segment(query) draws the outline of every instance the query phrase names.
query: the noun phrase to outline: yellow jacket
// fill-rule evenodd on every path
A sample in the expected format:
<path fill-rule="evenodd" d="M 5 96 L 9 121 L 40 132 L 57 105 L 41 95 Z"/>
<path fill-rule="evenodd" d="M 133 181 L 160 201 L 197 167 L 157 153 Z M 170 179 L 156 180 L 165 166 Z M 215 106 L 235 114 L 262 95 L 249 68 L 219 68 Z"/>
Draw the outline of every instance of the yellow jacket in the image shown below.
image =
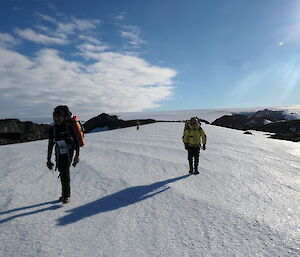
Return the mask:
<path fill-rule="evenodd" d="M 185 126 L 183 136 L 182 138 L 184 143 L 191 147 L 194 147 L 201 146 L 201 142 L 203 144 L 206 144 L 206 136 L 204 130 L 198 125 L 197 125 L 194 127 L 188 123 L 186 123 Z"/>

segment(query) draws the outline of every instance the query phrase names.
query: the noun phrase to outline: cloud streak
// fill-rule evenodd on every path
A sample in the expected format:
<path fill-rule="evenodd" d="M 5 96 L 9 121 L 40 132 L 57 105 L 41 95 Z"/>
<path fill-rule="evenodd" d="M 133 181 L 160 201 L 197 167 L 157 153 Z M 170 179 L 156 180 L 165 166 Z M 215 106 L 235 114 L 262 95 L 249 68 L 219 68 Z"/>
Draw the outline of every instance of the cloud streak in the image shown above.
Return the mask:
<path fill-rule="evenodd" d="M 16 30 L 15 28 L 15 33 L 19 36 L 30 41 L 37 43 L 49 45 L 50 44 L 57 44 L 64 45 L 69 43 L 70 42 L 66 39 L 57 37 L 53 37 L 43 34 L 37 32 L 32 29 L 29 28 L 25 29 L 21 29 L 17 28 Z"/>
<path fill-rule="evenodd" d="M 129 40 L 129 44 L 131 44 L 133 46 L 137 47 L 145 43 L 146 42 L 142 40 L 139 35 L 140 35 L 140 28 L 139 28 L 136 26 L 123 26 L 123 30 L 121 32 L 121 36 L 124 38 Z"/>
<path fill-rule="evenodd" d="M 8 33 L 0 33 L 0 46 L 7 47 L 12 47 L 18 44 L 20 44 L 20 40 L 17 39 L 13 36 Z"/>
<path fill-rule="evenodd" d="M 73 17 L 67 21 L 63 22 L 57 19 L 47 15 L 42 14 L 38 14 L 43 20 L 53 24 L 56 26 L 56 31 L 58 34 L 63 33 L 71 34 L 77 31 L 91 30 L 96 28 L 99 23 L 100 25 L 100 20 L 98 19 L 80 19 Z"/>

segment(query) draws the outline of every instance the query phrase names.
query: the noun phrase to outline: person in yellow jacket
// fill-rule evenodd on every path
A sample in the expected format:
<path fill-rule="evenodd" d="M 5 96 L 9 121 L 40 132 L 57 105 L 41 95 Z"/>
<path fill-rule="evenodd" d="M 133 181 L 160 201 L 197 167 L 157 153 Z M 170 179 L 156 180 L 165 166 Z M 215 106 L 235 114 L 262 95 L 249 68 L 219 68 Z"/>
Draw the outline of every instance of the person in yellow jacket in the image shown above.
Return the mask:
<path fill-rule="evenodd" d="M 189 173 L 192 173 L 199 174 L 198 167 L 199 162 L 199 158 L 201 143 L 203 146 L 203 150 L 207 149 L 206 148 L 206 135 L 204 131 L 201 127 L 201 125 L 199 121 L 195 116 L 188 121 L 186 122 L 182 139 L 185 146 L 185 148 L 188 152 L 189 169 Z M 194 161 L 194 168 L 193 165 L 193 159 Z"/>

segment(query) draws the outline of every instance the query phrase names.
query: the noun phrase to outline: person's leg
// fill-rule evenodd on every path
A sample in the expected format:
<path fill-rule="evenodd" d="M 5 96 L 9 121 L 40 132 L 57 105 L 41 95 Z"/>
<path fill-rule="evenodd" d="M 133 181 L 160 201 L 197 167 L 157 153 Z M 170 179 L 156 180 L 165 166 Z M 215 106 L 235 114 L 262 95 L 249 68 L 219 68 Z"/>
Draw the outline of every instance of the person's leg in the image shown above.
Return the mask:
<path fill-rule="evenodd" d="M 189 168 L 189 173 L 193 173 L 193 149 L 191 148 L 188 149 L 188 154 Z"/>
<path fill-rule="evenodd" d="M 195 157 L 194 164 L 194 169 L 195 173 L 199 174 L 197 173 L 199 173 L 198 170 L 199 160 L 200 148 L 195 148 L 194 153 L 194 159 Z"/>
<path fill-rule="evenodd" d="M 59 156 L 59 163 L 58 168 L 60 173 L 60 177 L 62 188 L 62 199 L 66 199 L 70 197 L 70 162 L 67 154 L 65 154 Z"/>

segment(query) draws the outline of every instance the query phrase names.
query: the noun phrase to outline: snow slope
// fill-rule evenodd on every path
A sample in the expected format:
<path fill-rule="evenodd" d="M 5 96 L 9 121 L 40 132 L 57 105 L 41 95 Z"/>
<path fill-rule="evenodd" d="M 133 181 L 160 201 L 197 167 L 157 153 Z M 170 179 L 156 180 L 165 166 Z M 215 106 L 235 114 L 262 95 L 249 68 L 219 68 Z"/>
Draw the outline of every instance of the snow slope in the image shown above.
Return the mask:
<path fill-rule="evenodd" d="M 240 131 L 207 125 L 203 126 L 208 138 L 207 150 L 200 153 L 200 176 L 186 175 L 188 169 L 185 151 L 181 142 L 183 123 L 158 123 L 142 126 L 140 131 L 131 128 L 95 133 L 87 135 L 87 146 L 81 151 L 81 162 L 71 173 L 72 198 L 69 204 L 63 205 L 53 201 L 59 197 L 60 186 L 56 175 L 46 169 L 45 164 L 47 141 L 42 141 L 3 146 L 0 147 L 0 188 L 1 192 L 0 205 L 0 256 L 10 257 L 23 256 L 73 256 L 99 256 L 116 257 L 149 256 L 231 256 L 300 256 L 299 233 L 300 216 L 299 211 L 299 198 L 300 150 L 298 143 L 267 139 L 262 133 L 256 132 L 254 136 L 245 135 Z"/>

